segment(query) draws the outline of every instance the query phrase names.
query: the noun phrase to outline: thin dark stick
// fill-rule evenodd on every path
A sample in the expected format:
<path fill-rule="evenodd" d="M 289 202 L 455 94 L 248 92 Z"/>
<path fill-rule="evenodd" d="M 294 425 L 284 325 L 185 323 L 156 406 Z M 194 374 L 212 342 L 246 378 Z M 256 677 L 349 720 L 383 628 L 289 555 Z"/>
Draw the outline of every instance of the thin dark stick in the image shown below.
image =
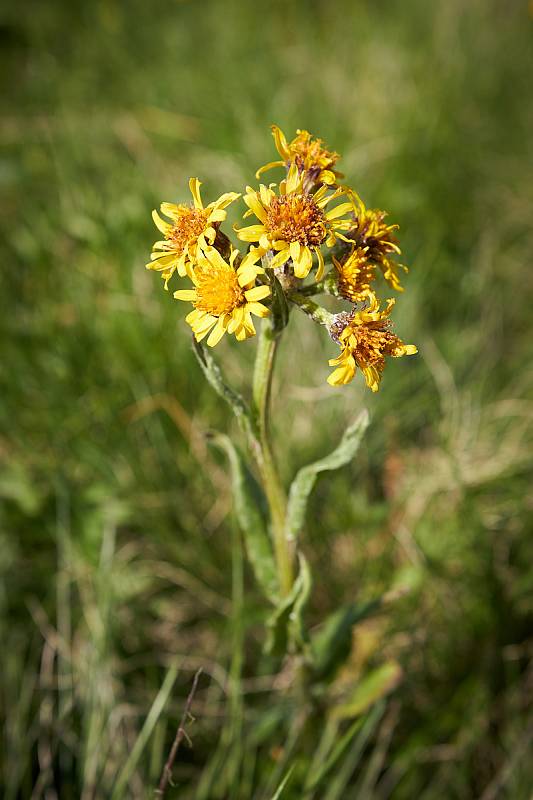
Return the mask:
<path fill-rule="evenodd" d="M 200 675 L 203 673 L 201 666 L 197 671 L 194 677 L 191 689 L 187 698 L 179 726 L 167 760 L 164 766 L 159 785 L 155 792 L 157 797 L 163 797 L 169 782 L 171 782 L 172 770 L 181 742 L 185 737 L 189 742 L 189 738 L 184 727 L 188 718 L 191 717 L 190 710 Z"/>

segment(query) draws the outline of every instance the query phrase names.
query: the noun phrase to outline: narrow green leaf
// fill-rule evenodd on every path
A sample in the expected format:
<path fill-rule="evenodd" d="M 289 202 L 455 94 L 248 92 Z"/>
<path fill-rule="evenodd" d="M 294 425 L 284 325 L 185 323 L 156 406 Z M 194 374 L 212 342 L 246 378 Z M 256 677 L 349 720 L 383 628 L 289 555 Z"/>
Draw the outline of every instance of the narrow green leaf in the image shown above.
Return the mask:
<path fill-rule="evenodd" d="M 279 800 L 279 799 L 291 776 L 295 765 L 292 765 L 278 787 L 275 793 L 270 800 Z"/>
<path fill-rule="evenodd" d="M 252 415 L 248 406 L 242 396 L 225 383 L 220 369 L 210 352 L 201 342 L 197 342 L 193 336 L 193 350 L 205 376 L 212 387 L 223 400 L 229 405 L 246 437 L 248 445 L 252 452 L 257 453 L 259 446 Z"/>
<path fill-rule="evenodd" d="M 288 539 L 295 539 L 299 534 L 304 523 L 308 500 L 319 473 L 338 469 L 351 461 L 358 449 L 365 431 L 369 423 L 369 415 L 365 409 L 345 432 L 339 444 L 331 454 L 299 470 L 291 486 L 289 495 L 286 525 L 286 534 Z"/>
<path fill-rule="evenodd" d="M 210 437 L 212 442 L 224 450 L 228 457 L 231 471 L 235 513 L 244 539 L 247 555 L 257 581 L 267 598 L 275 604 L 279 600 L 279 586 L 273 553 L 264 515 L 265 499 L 262 490 L 247 467 L 241 454 L 228 437 L 222 434 L 215 434 Z"/>
<path fill-rule="evenodd" d="M 380 597 L 362 606 L 355 603 L 342 607 L 329 616 L 319 630 L 313 637 L 311 641 L 311 649 L 313 657 L 313 666 L 317 680 L 324 680 L 331 676 L 346 659 L 351 651 L 352 637 L 352 629 L 354 625 L 377 611 L 381 606 L 382 601 Z"/>
<path fill-rule="evenodd" d="M 356 720 L 350 728 L 346 737 L 353 731 L 358 732 L 351 747 L 343 759 L 337 766 L 334 773 L 330 775 L 325 791 L 321 800 L 340 800 L 346 796 L 346 786 L 352 777 L 360 762 L 369 740 L 380 721 L 385 711 L 385 702 L 378 702 L 370 711 L 360 728 L 361 719 Z M 338 760 L 337 752 L 333 753 L 331 760 L 332 764 Z M 338 746 L 345 744 L 342 739 Z"/>
<path fill-rule="evenodd" d="M 391 660 L 383 664 L 364 677 L 356 686 L 349 700 L 333 709 L 331 714 L 334 719 L 350 719 L 358 716 L 367 711 L 369 707 L 385 696 L 397 686 L 401 678 L 402 672 L 401 668 L 396 661 Z"/>
<path fill-rule="evenodd" d="M 111 796 L 111 800 L 119 800 L 124 797 L 128 785 L 137 767 L 142 754 L 153 732 L 157 722 L 169 698 L 178 673 L 177 661 L 169 670 L 144 722 L 143 726 L 124 765 L 119 774 Z"/>
<path fill-rule="evenodd" d="M 281 657 L 287 652 L 290 636 L 294 633 L 293 622 L 299 628 L 302 610 L 310 590 L 310 573 L 304 557 L 300 554 L 300 570 L 289 595 L 281 601 L 267 623 L 269 633 L 265 647 L 266 653 Z M 300 613 L 295 617 L 295 610 L 299 603 Z"/>
<path fill-rule="evenodd" d="M 292 639 L 302 648 L 307 647 L 309 638 L 303 622 L 303 613 L 308 602 L 312 586 L 312 577 L 308 563 L 301 552 L 299 555 L 301 586 L 298 596 L 296 598 L 293 609 L 290 616 Z"/>

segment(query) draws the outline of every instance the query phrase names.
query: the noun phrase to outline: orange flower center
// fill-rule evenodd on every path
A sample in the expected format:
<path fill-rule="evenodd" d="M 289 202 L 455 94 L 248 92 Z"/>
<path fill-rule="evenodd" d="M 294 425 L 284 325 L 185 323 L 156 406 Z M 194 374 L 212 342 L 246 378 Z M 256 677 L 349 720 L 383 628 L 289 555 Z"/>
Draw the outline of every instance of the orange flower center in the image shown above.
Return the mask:
<path fill-rule="evenodd" d="M 391 323 L 387 318 L 378 321 L 359 324 L 349 323 L 341 337 L 344 343 L 349 346 L 356 361 L 361 366 L 375 366 L 380 371 L 384 368 L 385 355 L 393 355 L 402 344 L 401 340 L 389 330 Z"/>
<path fill-rule="evenodd" d="M 209 211 L 202 209 L 198 209 L 185 206 L 179 206 L 179 219 L 174 224 L 167 237 L 172 241 L 178 254 L 181 255 L 187 246 L 196 242 L 198 238 L 205 230 L 207 226 L 207 219 Z"/>
<path fill-rule="evenodd" d="M 274 197 L 266 209 L 267 217 L 265 224 L 270 237 L 274 240 L 278 239 L 287 242 L 298 242 L 303 246 L 319 246 L 325 238 L 327 234 L 325 217 L 322 211 L 315 202 L 311 195 L 305 194 L 290 194 L 279 197 Z"/>
<path fill-rule="evenodd" d="M 368 249 L 368 258 L 372 261 L 380 262 L 383 257 L 388 253 L 395 252 L 395 245 L 398 241 L 392 232 L 399 226 L 395 225 L 387 225 L 385 222 L 386 213 L 380 210 L 375 210 L 367 209 L 364 214 L 357 219 L 357 226 L 354 232 L 357 236 L 359 241 L 364 243 Z"/>
<path fill-rule="evenodd" d="M 289 145 L 289 150 L 300 171 L 317 167 L 321 169 L 330 168 L 334 166 L 339 157 L 337 153 L 329 151 L 322 147 L 322 139 L 312 139 L 309 133 L 302 131 Z"/>
<path fill-rule="evenodd" d="M 215 267 L 210 264 L 197 266 L 194 273 L 198 283 L 196 288 L 197 294 L 197 299 L 194 304 L 197 309 L 204 311 L 215 316 L 220 316 L 225 313 L 229 313 L 246 302 L 243 288 L 239 285 L 236 271 L 229 265 L 225 268 Z"/>

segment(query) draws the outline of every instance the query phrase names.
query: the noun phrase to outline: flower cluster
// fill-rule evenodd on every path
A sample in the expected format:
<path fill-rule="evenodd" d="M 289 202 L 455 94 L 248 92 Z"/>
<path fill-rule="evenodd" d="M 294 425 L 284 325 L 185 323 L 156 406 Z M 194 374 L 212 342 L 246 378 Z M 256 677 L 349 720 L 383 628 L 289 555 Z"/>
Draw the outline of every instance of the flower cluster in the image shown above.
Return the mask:
<path fill-rule="evenodd" d="M 396 235 L 397 225 L 387 224 L 385 212 L 367 208 L 353 189 L 339 182 L 344 176 L 335 169 L 339 156 L 305 130 L 300 130 L 289 143 L 278 125 L 271 130 L 281 160 L 270 162 L 257 170 L 256 177 L 277 166 L 286 170 L 279 184 L 260 184 L 257 190 L 247 185 L 243 198 L 252 224 L 234 227 L 237 237 L 248 248 L 244 254 L 234 247 L 220 227 L 227 217 L 227 207 L 242 195 L 230 191 L 204 206 L 200 192 L 200 182 L 194 177 L 189 183 L 193 204 L 161 203 L 161 215 L 153 210 L 153 220 L 165 238 L 154 244 L 150 261 L 146 266 L 161 273 L 166 286 L 175 273 L 189 281 L 191 287 L 175 290 L 174 298 L 192 303 L 193 309 L 186 318 L 198 342 L 205 337 L 209 347 L 217 344 L 225 333 L 234 334 L 239 342 L 256 334 L 252 315 L 263 317 L 276 311 L 270 288 L 277 282 L 289 307 L 296 306 L 324 325 L 342 352 L 329 363 L 336 368 L 327 379 L 333 387 L 350 382 L 359 367 L 370 390 L 377 391 L 387 356 L 396 357 L 417 353 L 414 345 L 406 345 L 391 331 L 390 313 L 395 301 L 390 299 L 382 311 L 373 286 L 379 272 L 392 289 L 403 292 L 398 273 L 406 268 L 395 260 L 400 253 Z M 352 309 L 333 315 L 309 299 L 322 291 L 350 302 Z M 314 283 L 305 283 L 315 264 Z"/>

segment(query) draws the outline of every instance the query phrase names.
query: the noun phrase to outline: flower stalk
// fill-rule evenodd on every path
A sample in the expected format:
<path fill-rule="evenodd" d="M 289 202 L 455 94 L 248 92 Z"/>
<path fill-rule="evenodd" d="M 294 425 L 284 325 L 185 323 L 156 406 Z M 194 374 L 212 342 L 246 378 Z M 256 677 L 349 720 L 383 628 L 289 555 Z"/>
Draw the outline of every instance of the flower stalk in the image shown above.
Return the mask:
<path fill-rule="evenodd" d="M 306 315 L 315 322 L 329 328 L 334 321 L 335 315 L 331 313 L 313 301 L 303 293 L 296 292 L 289 295 L 289 300 L 293 303 Z"/>
<path fill-rule="evenodd" d="M 287 499 L 279 475 L 273 452 L 270 433 L 271 392 L 274 366 L 280 338 L 274 331 L 271 317 L 263 320 L 259 337 L 253 376 L 253 399 L 259 435 L 260 448 L 258 466 L 270 510 L 274 550 L 282 596 L 287 596 L 290 592 L 293 581 L 293 554 L 291 545 L 286 537 L 285 528 Z"/>

